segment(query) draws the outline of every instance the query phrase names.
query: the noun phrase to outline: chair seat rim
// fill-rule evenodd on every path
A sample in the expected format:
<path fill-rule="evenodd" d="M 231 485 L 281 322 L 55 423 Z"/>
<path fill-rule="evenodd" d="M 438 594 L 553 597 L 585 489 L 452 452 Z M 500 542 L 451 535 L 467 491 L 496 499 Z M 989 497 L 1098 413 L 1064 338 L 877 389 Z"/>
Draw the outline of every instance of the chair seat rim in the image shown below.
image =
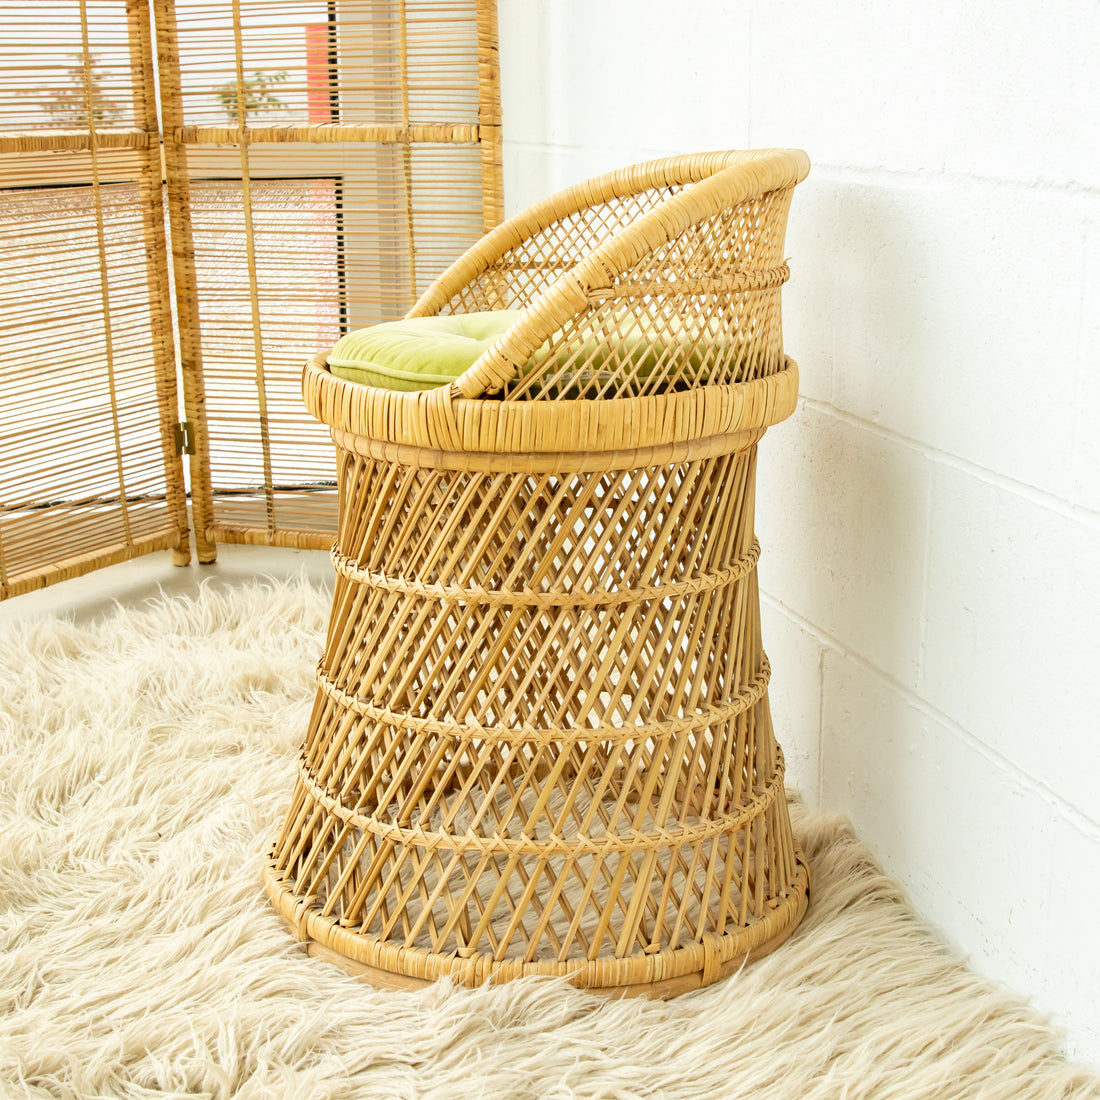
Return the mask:
<path fill-rule="evenodd" d="M 329 371 L 325 352 L 306 363 L 301 388 L 309 412 L 330 428 L 335 439 L 357 438 L 380 445 L 409 447 L 444 453 L 555 455 L 602 454 L 673 446 L 724 437 L 760 436 L 766 428 L 789 417 L 796 407 L 799 367 L 786 355 L 780 371 L 745 383 L 706 385 L 679 392 L 634 397 L 513 401 L 454 397 L 450 387 L 417 391 L 391 391 L 340 378 Z"/>

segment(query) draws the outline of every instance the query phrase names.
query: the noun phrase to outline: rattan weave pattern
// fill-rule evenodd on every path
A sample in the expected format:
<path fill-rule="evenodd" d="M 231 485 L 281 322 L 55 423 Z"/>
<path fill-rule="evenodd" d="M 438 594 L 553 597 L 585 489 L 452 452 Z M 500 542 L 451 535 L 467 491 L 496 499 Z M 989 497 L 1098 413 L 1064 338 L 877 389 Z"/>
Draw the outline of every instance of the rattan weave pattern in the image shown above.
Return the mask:
<path fill-rule="evenodd" d="M 761 643 L 753 525 L 757 440 L 793 409 L 798 372 L 782 354 L 778 304 L 783 231 L 791 190 L 808 169 L 804 154 L 776 151 L 658 161 L 568 191 L 492 232 L 432 288 L 413 312 L 491 303 L 477 287 L 496 286 L 501 301 L 528 307 L 510 330 L 451 387 L 418 393 L 388 393 L 336 379 L 317 358 L 303 375 L 307 406 L 331 428 L 337 447 L 341 504 L 333 611 L 295 791 L 268 870 L 267 888 L 278 908 L 312 949 L 384 984 L 415 984 L 447 974 L 470 984 L 528 973 L 563 974 L 586 986 L 668 994 L 705 984 L 790 935 L 806 905 L 809 875 L 792 837 L 766 693 L 770 671 Z M 659 382 L 640 358 L 638 333 L 678 317 Z M 533 276 L 531 235 L 558 242 L 553 279 Z M 609 371 L 606 348 L 617 339 L 629 346 Z M 615 302 L 620 327 L 610 332 L 606 303 Z M 716 373 L 700 385 L 699 363 Z"/>

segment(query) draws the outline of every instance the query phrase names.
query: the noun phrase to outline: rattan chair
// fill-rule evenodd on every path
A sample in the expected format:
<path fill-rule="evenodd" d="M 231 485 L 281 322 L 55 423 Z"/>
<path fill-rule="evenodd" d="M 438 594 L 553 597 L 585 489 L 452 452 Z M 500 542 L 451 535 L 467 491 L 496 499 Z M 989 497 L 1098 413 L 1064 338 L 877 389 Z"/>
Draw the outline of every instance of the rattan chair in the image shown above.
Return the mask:
<path fill-rule="evenodd" d="M 304 395 L 310 410 L 330 427 L 339 458 L 340 516 L 332 616 L 295 790 L 265 876 L 269 896 L 308 948 L 383 986 L 407 988 L 447 975 L 470 986 L 529 974 L 562 975 L 586 987 L 665 996 L 708 984 L 789 937 L 808 904 L 808 872 L 793 838 L 767 699 L 769 667 L 761 645 L 753 520 L 757 441 L 795 407 L 798 371 L 782 350 L 780 315 L 784 233 L 792 189 L 809 171 L 801 151 L 693 155 L 647 163 L 570 188 L 490 232 L 428 290 L 409 316 L 520 307 L 516 321 L 451 387 L 401 394 L 341 380 L 318 357 L 305 368 Z"/>

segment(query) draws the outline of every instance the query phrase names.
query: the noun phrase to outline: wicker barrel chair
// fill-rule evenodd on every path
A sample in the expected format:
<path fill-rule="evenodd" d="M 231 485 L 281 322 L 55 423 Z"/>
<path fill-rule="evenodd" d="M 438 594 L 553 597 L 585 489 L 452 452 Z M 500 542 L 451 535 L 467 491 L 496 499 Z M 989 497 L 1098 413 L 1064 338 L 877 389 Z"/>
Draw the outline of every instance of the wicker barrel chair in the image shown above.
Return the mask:
<path fill-rule="evenodd" d="M 469 985 L 527 975 L 563 975 L 580 987 L 667 996 L 708 984 L 787 939 L 808 904 L 808 871 L 792 835 L 767 696 L 769 667 L 761 645 L 754 530 L 756 442 L 795 407 L 798 370 L 782 349 L 780 317 L 784 233 L 792 190 L 809 169 L 799 150 L 692 155 L 646 163 L 566 190 L 491 231 L 425 293 L 410 318 L 512 309 L 506 330 L 449 386 L 400 393 L 337 378 L 322 355 L 304 371 L 304 399 L 332 433 L 339 459 L 340 515 L 331 621 L 294 793 L 265 875 L 269 897 L 309 949 L 384 987 L 409 988 L 446 976 Z"/>

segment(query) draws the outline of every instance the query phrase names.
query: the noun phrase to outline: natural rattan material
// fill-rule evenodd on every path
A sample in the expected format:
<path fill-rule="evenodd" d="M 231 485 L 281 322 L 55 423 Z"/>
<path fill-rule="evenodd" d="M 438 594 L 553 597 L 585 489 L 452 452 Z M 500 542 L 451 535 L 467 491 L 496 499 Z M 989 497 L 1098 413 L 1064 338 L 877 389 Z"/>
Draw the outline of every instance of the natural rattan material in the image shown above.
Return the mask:
<path fill-rule="evenodd" d="M 158 35 L 176 61 L 162 83 L 168 201 L 178 288 L 186 418 L 194 423 L 199 446 L 191 466 L 192 501 L 200 560 L 211 557 L 219 541 L 328 549 L 336 529 L 336 470 L 327 434 L 300 408 L 299 381 L 302 359 L 333 344 L 346 330 L 400 318 L 438 274 L 502 217 L 496 0 L 316 0 L 291 5 L 270 0 L 231 0 L 220 17 L 205 0 L 152 0 Z M 257 76 L 274 81 L 258 92 Z"/>
<path fill-rule="evenodd" d="M 0 3 L 0 600 L 149 552 L 169 549 L 180 563 L 188 561 L 188 521 L 183 473 L 173 439 L 178 416 L 163 210 L 151 26 L 140 3 L 71 4 L 62 23 L 54 6 Z"/>
<path fill-rule="evenodd" d="M 278 909 L 313 950 L 381 984 L 406 986 L 448 975 L 469 985 L 534 973 L 566 975 L 582 986 L 666 995 L 709 983 L 789 936 L 807 905 L 808 872 L 792 837 L 767 698 L 769 667 L 761 645 L 753 521 L 757 440 L 794 407 L 798 374 L 781 349 L 778 298 L 789 193 L 809 168 L 803 153 L 777 151 L 678 158 L 640 166 L 567 191 L 497 229 L 446 273 L 412 312 L 423 316 L 446 306 L 519 305 L 526 311 L 453 386 L 421 393 L 390 393 L 337 379 L 319 356 L 304 373 L 308 409 L 330 427 L 337 447 L 341 507 L 333 611 L 296 788 L 267 873 L 267 888 Z M 644 377 L 636 368 L 637 331 L 672 322 L 695 337 Z"/>
<path fill-rule="evenodd" d="M 400 317 L 440 272 L 502 217 L 496 0 L 95 0 L 44 5 L 0 1 L 0 600 L 154 550 L 171 549 L 177 564 L 188 561 L 191 528 L 200 562 L 213 560 L 219 540 L 328 548 L 336 528 L 336 468 L 327 434 L 300 406 L 300 363 L 352 327 Z"/>

